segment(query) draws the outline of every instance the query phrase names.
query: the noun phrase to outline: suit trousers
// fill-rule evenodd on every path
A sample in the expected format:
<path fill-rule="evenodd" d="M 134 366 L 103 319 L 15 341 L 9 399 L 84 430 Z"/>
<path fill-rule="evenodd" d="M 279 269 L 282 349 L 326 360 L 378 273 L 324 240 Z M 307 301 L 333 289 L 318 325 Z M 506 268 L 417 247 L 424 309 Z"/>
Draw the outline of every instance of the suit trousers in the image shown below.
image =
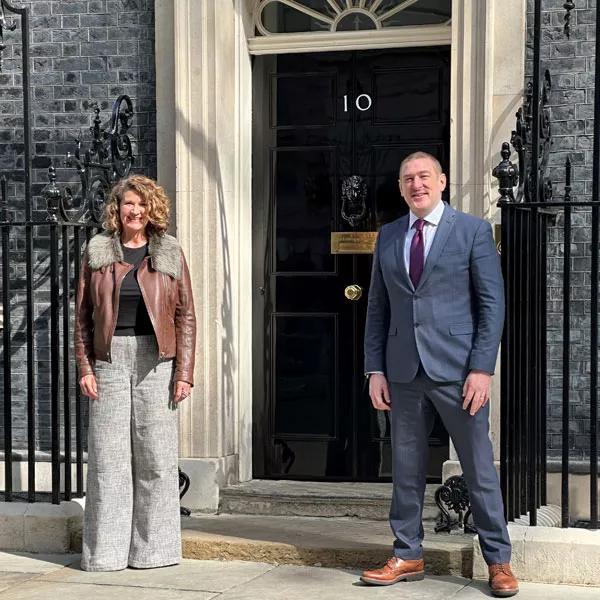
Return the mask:
<path fill-rule="evenodd" d="M 488 564 L 510 563 L 511 547 L 505 520 L 500 485 L 494 464 L 493 451 L 489 435 L 489 402 L 473 416 L 461 407 L 463 382 L 440 383 L 433 381 L 420 366 L 416 379 L 409 383 L 390 383 L 391 405 L 391 425 L 393 456 L 393 494 L 390 515 L 390 525 L 395 536 L 394 555 L 406 560 L 422 558 L 422 541 L 424 536 L 422 517 L 428 457 L 428 440 L 437 410 L 455 446 L 469 492 L 474 523 L 478 533 L 483 556 Z"/>
<path fill-rule="evenodd" d="M 177 564 L 181 559 L 181 539 L 178 471 L 178 418 L 173 399 L 174 359 L 160 361 L 155 336 L 115 336 L 111 348 L 112 362 L 96 361 L 95 372 L 99 397 L 95 400 L 90 399 L 90 419 L 88 433 L 88 465 L 86 503 L 83 528 L 82 569 L 89 571 L 112 571 L 128 567 L 147 568 Z"/>

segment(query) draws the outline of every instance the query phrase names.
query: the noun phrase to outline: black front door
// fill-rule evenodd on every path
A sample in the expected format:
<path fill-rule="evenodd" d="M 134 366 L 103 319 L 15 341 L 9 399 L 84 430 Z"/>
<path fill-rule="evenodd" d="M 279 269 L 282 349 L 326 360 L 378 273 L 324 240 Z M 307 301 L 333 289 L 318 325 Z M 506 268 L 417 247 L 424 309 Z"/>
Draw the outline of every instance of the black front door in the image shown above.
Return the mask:
<path fill-rule="evenodd" d="M 381 225 L 402 215 L 408 210 L 398 191 L 398 169 L 402 158 L 420 149 L 438 156 L 447 173 L 449 136 L 449 49 L 433 49 L 295 54 L 256 58 L 254 65 L 254 211 L 254 278 L 257 291 L 254 296 L 254 477 L 345 480 L 387 480 L 392 475 L 388 416 L 373 409 L 364 386 L 363 363 L 363 339 L 372 256 L 368 254 L 332 254 L 331 232 L 377 231 Z M 447 434 L 438 423 L 432 436 L 429 474 L 434 478 L 441 476 L 441 463 L 447 456 Z"/>

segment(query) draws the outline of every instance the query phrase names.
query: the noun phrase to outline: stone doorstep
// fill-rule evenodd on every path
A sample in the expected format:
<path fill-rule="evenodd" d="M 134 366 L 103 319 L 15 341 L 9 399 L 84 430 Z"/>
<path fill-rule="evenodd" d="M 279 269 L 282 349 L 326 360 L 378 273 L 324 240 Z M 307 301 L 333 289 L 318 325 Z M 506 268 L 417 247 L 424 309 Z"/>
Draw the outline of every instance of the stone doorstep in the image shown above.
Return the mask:
<path fill-rule="evenodd" d="M 392 554 L 392 535 L 387 522 L 340 518 L 293 517 L 246 515 L 219 515 L 203 516 L 199 515 L 182 519 L 183 557 L 206 560 L 236 560 L 255 561 L 279 564 L 367 569 L 381 567 Z M 430 574 L 472 577 L 473 536 L 460 534 L 434 534 L 433 525 L 425 524 L 426 534 L 424 545 L 424 556 L 427 570 Z"/>
<path fill-rule="evenodd" d="M 392 490 L 392 484 L 383 483 L 319 482 L 306 482 L 286 480 L 254 480 L 225 488 L 220 491 L 219 514 L 235 514 L 310 517 L 349 517 L 370 520 L 388 521 Z M 427 484 L 423 514 L 423 521 L 436 521 L 440 513 L 434 498 L 438 484 Z"/>

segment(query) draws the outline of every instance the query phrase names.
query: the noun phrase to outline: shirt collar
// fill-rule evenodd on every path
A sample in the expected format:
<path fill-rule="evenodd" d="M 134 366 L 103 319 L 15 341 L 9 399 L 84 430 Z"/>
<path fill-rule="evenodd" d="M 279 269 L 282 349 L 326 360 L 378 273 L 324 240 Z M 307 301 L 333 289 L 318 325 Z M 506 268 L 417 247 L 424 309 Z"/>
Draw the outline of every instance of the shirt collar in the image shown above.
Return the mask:
<path fill-rule="evenodd" d="M 432 212 L 424 218 L 425 222 L 431 225 L 438 226 L 441 220 L 445 208 L 443 200 L 441 201 Z M 416 221 L 419 219 L 411 210 L 409 213 L 409 229 L 411 229 Z"/>

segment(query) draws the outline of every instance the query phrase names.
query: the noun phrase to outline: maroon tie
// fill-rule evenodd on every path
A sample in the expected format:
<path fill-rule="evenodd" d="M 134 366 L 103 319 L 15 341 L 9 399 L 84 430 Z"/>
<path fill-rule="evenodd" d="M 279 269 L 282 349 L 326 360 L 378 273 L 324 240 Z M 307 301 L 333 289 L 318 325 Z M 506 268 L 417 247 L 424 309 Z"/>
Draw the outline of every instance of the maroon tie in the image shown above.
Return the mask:
<path fill-rule="evenodd" d="M 423 229 L 425 222 L 423 219 L 417 219 L 414 224 L 415 233 L 411 241 L 410 254 L 409 275 L 415 289 L 417 288 L 424 268 L 424 246 Z"/>

